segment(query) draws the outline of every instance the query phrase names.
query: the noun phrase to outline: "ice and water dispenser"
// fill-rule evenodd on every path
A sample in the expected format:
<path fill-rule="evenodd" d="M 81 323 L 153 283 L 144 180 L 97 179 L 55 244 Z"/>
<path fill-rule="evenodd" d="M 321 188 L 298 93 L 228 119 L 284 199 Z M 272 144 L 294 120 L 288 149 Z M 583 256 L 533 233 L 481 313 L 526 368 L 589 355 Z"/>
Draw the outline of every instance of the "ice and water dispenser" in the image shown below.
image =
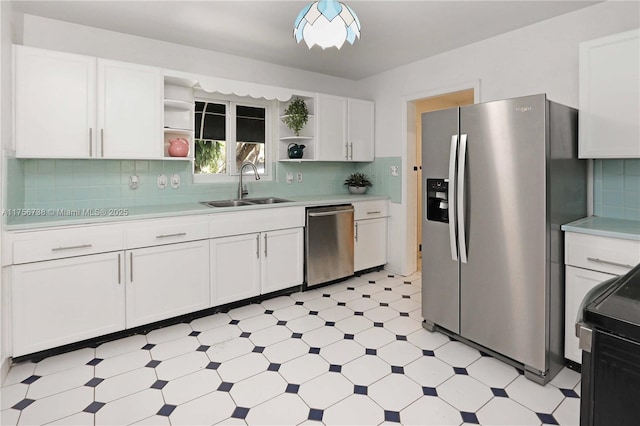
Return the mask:
<path fill-rule="evenodd" d="M 427 220 L 448 223 L 449 219 L 448 214 L 449 210 L 448 191 L 448 179 L 427 179 L 426 184 L 426 191 L 427 199 L 426 212 Z"/>

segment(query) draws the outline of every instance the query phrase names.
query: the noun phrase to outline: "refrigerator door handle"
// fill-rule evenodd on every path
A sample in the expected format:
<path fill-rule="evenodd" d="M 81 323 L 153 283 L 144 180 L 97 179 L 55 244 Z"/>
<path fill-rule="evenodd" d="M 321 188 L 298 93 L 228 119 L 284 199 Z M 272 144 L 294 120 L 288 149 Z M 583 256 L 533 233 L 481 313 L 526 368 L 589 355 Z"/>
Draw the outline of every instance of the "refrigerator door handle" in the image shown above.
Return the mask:
<path fill-rule="evenodd" d="M 450 245 L 451 255 L 453 261 L 458 261 L 458 249 L 456 241 L 456 232 L 455 225 L 456 213 L 455 190 L 456 160 L 458 148 L 458 134 L 451 136 L 451 141 L 449 165 L 448 199 L 448 208 Z"/>
<path fill-rule="evenodd" d="M 467 140 L 467 134 L 462 134 L 460 137 L 460 144 L 458 160 L 457 182 L 458 186 L 457 197 L 457 211 L 458 233 L 460 259 L 462 263 L 467 263 L 467 249 L 465 229 L 465 179 L 466 171 L 465 166 L 466 162 Z"/>

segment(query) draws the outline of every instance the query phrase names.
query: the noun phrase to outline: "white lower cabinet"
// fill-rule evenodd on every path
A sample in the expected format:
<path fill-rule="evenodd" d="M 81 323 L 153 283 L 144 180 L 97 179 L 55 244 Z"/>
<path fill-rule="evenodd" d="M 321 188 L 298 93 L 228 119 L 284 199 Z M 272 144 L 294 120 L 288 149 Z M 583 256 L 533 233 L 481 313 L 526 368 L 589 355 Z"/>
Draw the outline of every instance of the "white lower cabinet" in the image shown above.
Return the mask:
<path fill-rule="evenodd" d="M 286 229 L 211 239 L 211 282 L 212 306 L 220 305 L 295 286 L 303 283 L 303 228 Z"/>
<path fill-rule="evenodd" d="M 125 292 L 123 252 L 113 252 L 17 265 L 12 267 L 12 302 L 13 356 L 15 357 L 62 345 L 71 343 L 125 329 Z"/>
<path fill-rule="evenodd" d="M 136 249 L 126 251 L 127 270 L 126 277 L 126 297 L 127 301 L 126 318 L 127 329 L 133 327 L 208 308 L 210 304 L 209 269 L 209 240 L 202 240 Z"/>
<path fill-rule="evenodd" d="M 354 248 L 354 271 L 358 271 L 386 264 L 387 260 L 387 218 L 377 218 L 379 219 L 356 220 L 354 223 L 355 228 L 354 237 L 355 241 Z"/>

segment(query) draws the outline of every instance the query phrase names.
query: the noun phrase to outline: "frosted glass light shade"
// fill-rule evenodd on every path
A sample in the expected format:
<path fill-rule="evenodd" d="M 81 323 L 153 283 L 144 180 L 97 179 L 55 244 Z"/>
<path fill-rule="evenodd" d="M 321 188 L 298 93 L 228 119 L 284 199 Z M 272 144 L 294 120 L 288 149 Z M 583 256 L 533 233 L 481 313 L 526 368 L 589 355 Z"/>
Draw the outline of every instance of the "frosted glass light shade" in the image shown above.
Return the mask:
<path fill-rule="evenodd" d="M 316 44 L 323 49 L 330 47 L 336 47 L 340 49 L 346 40 L 352 45 L 356 38 L 360 38 L 360 23 L 356 15 L 351 8 L 342 3 L 335 0 L 322 0 L 311 3 L 300 12 L 295 22 L 294 31 L 294 36 L 297 42 L 304 40 L 308 47 L 311 48 Z"/>

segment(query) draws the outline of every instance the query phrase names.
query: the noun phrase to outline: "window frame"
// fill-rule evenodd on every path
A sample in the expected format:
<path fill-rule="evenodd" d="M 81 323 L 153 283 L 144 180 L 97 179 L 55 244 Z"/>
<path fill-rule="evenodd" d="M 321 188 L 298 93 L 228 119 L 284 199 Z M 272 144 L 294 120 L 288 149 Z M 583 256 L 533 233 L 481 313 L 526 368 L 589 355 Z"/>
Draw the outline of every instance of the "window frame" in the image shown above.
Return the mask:
<path fill-rule="evenodd" d="M 194 95 L 194 101 L 225 104 L 227 113 L 225 117 L 226 129 L 226 150 L 227 174 L 195 174 L 195 157 L 192 166 L 193 183 L 220 183 L 237 182 L 239 174 L 236 165 L 236 148 L 237 144 L 236 135 L 236 105 L 260 108 L 265 108 L 265 172 L 260 174 L 260 182 L 268 182 L 274 180 L 272 163 L 276 157 L 277 151 L 275 131 L 277 127 L 274 121 L 277 117 L 277 100 L 258 99 L 247 96 L 226 95 L 218 93 L 210 93 L 198 90 Z M 245 169 L 245 175 L 253 171 Z"/>

